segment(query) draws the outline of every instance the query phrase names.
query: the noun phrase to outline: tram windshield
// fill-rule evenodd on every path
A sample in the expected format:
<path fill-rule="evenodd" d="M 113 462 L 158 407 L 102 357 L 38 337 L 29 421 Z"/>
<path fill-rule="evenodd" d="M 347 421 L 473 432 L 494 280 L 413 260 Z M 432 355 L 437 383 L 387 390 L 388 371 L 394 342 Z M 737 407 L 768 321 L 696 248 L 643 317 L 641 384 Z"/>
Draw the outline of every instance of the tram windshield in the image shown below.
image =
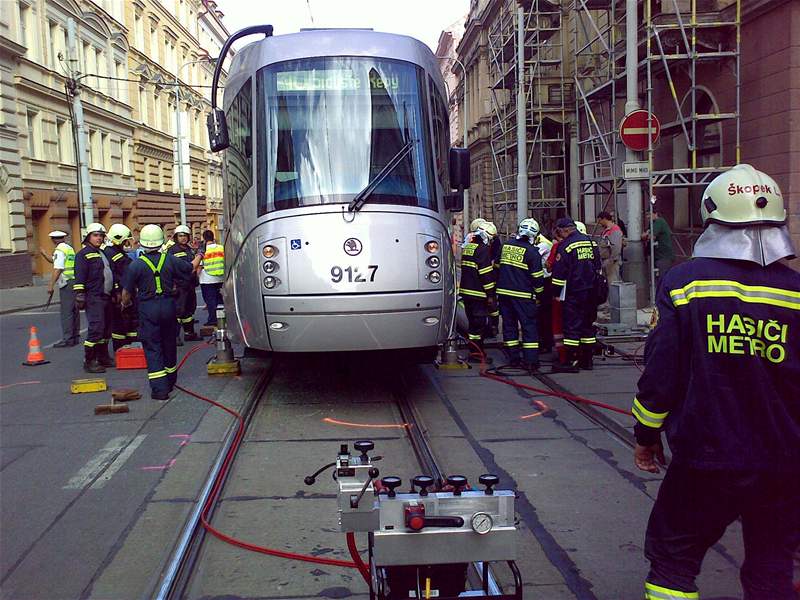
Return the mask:
<path fill-rule="evenodd" d="M 323 204 L 350 203 L 407 145 L 411 147 L 369 195 L 368 203 L 405 205 L 436 209 L 435 204 L 423 71 L 413 64 L 394 60 L 357 57 L 326 57 L 285 62 L 262 68 L 257 78 L 259 215 L 276 210 Z"/>

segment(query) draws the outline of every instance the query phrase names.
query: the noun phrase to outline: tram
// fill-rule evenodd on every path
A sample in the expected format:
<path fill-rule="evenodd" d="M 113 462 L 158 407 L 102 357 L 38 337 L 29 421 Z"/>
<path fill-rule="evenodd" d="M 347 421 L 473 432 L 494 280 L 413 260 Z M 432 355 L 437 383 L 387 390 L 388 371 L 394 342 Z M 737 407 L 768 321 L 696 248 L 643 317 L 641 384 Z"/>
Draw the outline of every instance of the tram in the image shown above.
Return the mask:
<path fill-rule="evenodd" d="M 466 149 L 450 148 L 446 93 L 437 62 L 429 48 L 414 38 L 365 30 L 309 30 L 273 37 L 271 25 L 247 27 L 228 38 L 220 56 L 226 56 L 234 40 L 257 33 L 265 36 L 236 52 L 226 77 L 222 109 L 215 104 L 223 60 L 217 61 L 212 88 L 212 109 L 207 121 L 212 152 L 224 150 L 224 170 L 226 280 L 224 286 L 228 328 L 233 339 L 249 348 L 278 352 L 320 352 L 434 348 L 452 334 L 456 306 L 455 273 L 450 226 L 453 212 L 463 209 L 463 190 L 469 186 L 469 155 Z"/>

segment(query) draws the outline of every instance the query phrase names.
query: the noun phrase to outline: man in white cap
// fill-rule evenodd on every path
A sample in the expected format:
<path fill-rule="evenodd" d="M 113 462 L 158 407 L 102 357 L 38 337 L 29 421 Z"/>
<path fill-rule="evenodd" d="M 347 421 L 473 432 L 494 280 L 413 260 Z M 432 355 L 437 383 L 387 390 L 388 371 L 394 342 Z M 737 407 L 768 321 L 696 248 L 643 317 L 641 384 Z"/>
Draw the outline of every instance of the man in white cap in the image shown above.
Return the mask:
<path fill-rule="evenodd" d="M 59 290 L 60 312 L 63 337 L 61 341 L 53 345 L 58 348 L 76 346 L 79 342 L 80 315 L 75 303 L 75 294 L 73 288 L 73 283 L 75 276 L 75 250 L 65 241 L 68 234 L 62 231 L 57 230 L 50 232 L 49 236 L 55 245 L 52 261 L 54 266 L 47 292 L 52 296 L 57 285 Z"/>

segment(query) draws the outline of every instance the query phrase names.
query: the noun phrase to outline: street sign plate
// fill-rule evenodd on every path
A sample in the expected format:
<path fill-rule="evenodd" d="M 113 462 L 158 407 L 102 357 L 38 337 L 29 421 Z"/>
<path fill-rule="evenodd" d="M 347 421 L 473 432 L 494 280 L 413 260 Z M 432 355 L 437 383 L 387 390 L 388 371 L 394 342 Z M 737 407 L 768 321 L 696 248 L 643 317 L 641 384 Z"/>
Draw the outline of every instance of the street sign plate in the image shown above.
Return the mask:
<path fill-rule="evenodd" d="M 650 173 L 648 161 L 640 161 L 638 162 L 627 162 L 623 163 L 623 178 L 626 180 L 636 180 L 649 179 Z"/>
<path fill-rule="evenodd" d="M 620 124 L 620 137 L 624 145 L 628 148 L 635 151 L 640 151 L 648 149 L 648 136 L 652 141 L 653 146 L 659 138 L 661 125 L 657 117 L 653 114 L 643 109 L 639 109 L 627 114 L 622 120 Z"/>

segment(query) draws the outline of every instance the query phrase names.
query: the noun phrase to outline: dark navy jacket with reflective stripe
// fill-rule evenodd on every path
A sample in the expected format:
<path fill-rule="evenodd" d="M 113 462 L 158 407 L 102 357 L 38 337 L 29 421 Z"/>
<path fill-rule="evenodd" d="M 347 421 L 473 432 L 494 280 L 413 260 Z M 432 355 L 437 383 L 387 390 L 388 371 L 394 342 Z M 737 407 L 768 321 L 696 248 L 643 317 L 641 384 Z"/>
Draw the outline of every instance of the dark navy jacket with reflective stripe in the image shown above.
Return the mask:
<path fill-rule="evenodd" d="M 132 262 L 127 270 L 123 279 L 122 287 L 140 300 L 148 300 L 156 297 L 155 275 L 147 264 L 140 258 Z M 193 270 L 191 264 L 167 254 L 160 275 L 163 296 L 174 296 L 177 282 L 184 283 L 190 279 Z M 157 250 L 144 255 L 157 267 L 161 254 Z"/>
<path fill-rule="evenodd" d="M 660 429 L 664 428 L 675 462 L 698 468 L 744 470 L 800 470 L 800 274 L 777 262 L 765 268 L 747 261 L 698 258 L 671 269 L 662 279 L 657 298 L 658 324 L 648 337 L 645 352 L 646 368 L 639 381 L 632 411 L 637 420 L 635 431 L 639 443 L 646 445 L 656 442 Z"/>
<path fill-rule="evenodd" d="M 461 296 L 486 298 L 488 294 L 495 294 L 496 280 L 490 246 L 480 241 L 467 243 L 462 249 L 461 276 L 459 287 Z"/>
<path fill-rule="evenodd" d="M 521 298 L 533 298 L 535 293 L 543 292 L 544 273 L 538 247 L 529 243 L 526 238 L 510 240 L 503 244 L 500 254 L 497 290 L 498 295 Z"/>
<path fill-rule="evenodd" d="M 104 264 L 101 254 L 102 250 L 86 244 L 76 255 L 75 260 L 75 280 L 73 286 L 74 292 L 83 292 L 90 295 L 100 295 L 104 294 Z"/>
<path fill-rule="evenodd" d="M 589 238 L 576 230 L 558 244 L 557 253 L 552 272 L 551 281 L 554 291 L 554 296 L 558 296 L 561 292 L 561 288 L 566 284 L 567 294 L 592 289 L 594 287 L 598 261 L 597 248 Z"/>
<path fill-rule="evenodd" d="M 121 286 L 124 274 L 132 260 L 121 247 L 109 245 L 102 249 L 108 259 L 114 278 L 114 289 L 119 289 Z"/>

